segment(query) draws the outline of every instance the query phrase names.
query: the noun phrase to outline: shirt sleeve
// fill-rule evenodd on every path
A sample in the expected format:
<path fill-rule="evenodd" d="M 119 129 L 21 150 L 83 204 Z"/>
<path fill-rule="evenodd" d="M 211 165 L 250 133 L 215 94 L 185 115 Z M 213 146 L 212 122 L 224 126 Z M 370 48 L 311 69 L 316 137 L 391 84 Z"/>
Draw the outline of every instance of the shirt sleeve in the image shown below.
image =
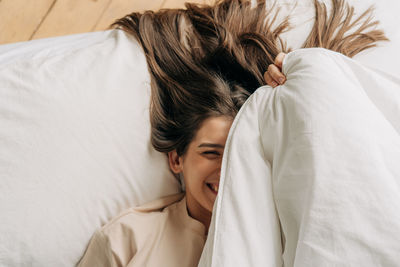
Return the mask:
<path fill-rule="evenodd" d="M 77 266 L 78 267 L 92 267 L 94 266 L 99 267 L 118 267 L 120 266 L 117 262 L 114 256 L 111 246 L 109 238 L 100 230 L 96 231 L 91 240 L 84 255 L 81 259 Z"/>

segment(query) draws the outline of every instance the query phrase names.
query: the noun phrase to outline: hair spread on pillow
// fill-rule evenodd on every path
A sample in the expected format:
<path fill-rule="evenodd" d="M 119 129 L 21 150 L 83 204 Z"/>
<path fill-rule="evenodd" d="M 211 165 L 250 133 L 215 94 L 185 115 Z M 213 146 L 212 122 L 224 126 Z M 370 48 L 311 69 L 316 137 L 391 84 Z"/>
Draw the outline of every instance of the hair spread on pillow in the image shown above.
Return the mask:
<path fill-rule="evenodd" d="M 166 152 L 176 149 L 179 155 L 184 154 L 188 145 L 205 119 L 210 116 L 234 116 L 251 93 L 264 84 L 263 75 L 269 64 L 273 64 L 275 58 L 279 52 L 290 52 L 280 35 L 290 29 L 289 16 L 277 21 L 280 10 L 275 4 L 270 8 L 266 8 L 266 0 L 258 0 L 254 6 L 250 0 L 220 0 L 211 5 L 185 3 L 186 9 L 164 9 L 156 12 L 132 13 L 116 21 L 112 26 L 124 30 L 135 37 L 144 50 L 151 78 L 151 102 L 150 106 L 151 140 L 156 150 Z M 387 40 L 383 31 L 374 29 L 364 32 L 379 23 L 372 20 L 372 7 L 354 20 L 354 9 L 345 4 L 344 0 L 332 0 L 332 7 L 329 17 L 326 5 L 315 0 L 315 21 L 311 32 L 302 47 L 325 47 L 351 57 L 363 50 L 376 45 L 376 41 Z"/>
<path fill-rule="evenodd" d="M 379 22 L 373 19 L 373 7 L 370 7 L 359 16 L 355 18 L 354 8 L 348 4 L 343 0 L 332 0 L 332 8 L 328 17 L 328 9 L 326 5 L 315 0 L 314 0 L 315 12 L 315 17 L 316 19 L 313 28 L 303 46 L 304 48 L 311 47 L 323 47 L 343 54 L 347 56 L 352 57 L 364 50 L 376 46 L 376 41 L 387 41 L 383 31 L 373 28 L 379 24 Z"/>

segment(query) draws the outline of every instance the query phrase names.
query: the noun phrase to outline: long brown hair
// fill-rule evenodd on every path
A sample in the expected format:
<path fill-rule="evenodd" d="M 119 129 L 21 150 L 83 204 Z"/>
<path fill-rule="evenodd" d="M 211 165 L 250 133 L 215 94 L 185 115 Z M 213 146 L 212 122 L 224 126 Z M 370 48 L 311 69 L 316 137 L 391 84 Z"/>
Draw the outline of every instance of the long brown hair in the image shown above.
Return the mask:
<path fill-rule="evenodd" d="M 290 29 L 289 16 L 278 22 L 279 9 L 274 4 L 271 9 L 266 9 L 266 0 L 258 0 L 253 7 L 250 0 L 218 0 L 213 5 L 185 4 L 186 9 L 166 9 L 155 12 L 132 13 L 116 21 L 112 26 L 124 30 L 136 38 L 144 51 L 151 76 L 152 95 L 150 108 L 151 128 L 151 142 L 158 151 L 167 152 L 176 149 L 179 155 L 184 154 L 188 145 L 203 121 L 210 116 L 234 116 L 251 93 L 264 84 L 263 75 L 269 64 L 273 63 L 278 53 L 291 51 L 279 36 Z M 331 12 L 328 17 L 328 9 L 324 4 L 315 0 L 315 20 L 312 30 L 302 47 L 324 47 L 344 54 L 351 57 L 363 50 L 376 45 L 376 41 L 387 40 L 382 30 L 370 29 L 378 23 L 372 20 L 372 7 L 354 19 L 354 9 L 341 0 L 332 0 Z"/>

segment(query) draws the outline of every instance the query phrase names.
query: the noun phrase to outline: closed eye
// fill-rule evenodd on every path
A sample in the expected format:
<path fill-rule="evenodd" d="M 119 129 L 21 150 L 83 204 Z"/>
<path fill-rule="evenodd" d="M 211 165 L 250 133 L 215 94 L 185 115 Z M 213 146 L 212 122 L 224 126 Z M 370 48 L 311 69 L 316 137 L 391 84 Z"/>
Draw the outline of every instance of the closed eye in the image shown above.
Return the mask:
<path fill-rule="evenodd" d="M 202 152 L 202 154 L 209 155 L 219 155 L 221 154 L 217 151 L 204 151 L 206 152 Z"/>

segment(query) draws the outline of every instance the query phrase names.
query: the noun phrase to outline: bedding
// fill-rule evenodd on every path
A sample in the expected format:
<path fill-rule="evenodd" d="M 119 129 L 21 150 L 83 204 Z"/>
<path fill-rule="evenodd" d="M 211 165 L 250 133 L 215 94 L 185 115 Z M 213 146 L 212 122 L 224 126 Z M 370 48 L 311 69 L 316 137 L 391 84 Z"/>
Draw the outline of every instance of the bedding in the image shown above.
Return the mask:
<path fill-rule="evenodd" d="M 249 99 L 236 117 L 227 140 L 221 171 L 220 187 L 206 244 L 199 266 L 219 266 L 294 266 L 298 267 L 323 266 L 398 266 L 400 248 L 400 78 L 371 68 L 341 54 L 319 48 L 297 50 L 288 54 L 283 63 L 283 72 L 287 78 L 286 84 L 274 88 L 267 86 L 259 88 Z"/>
<path fill-rule="evenodd" d="M 123 210 L 180 191 L 179 182 L 169 170 L 166 157 L 151 148 L 148 106 L 150 90 L 149 79 L 145 58 L 139 45 L 123 32 L 109 31 L 40 40 L 12 45 L 0 46 L 0 233 L 0 266 L 70 267 L 75 265 L 83 254 L 94 232 Z"/>

